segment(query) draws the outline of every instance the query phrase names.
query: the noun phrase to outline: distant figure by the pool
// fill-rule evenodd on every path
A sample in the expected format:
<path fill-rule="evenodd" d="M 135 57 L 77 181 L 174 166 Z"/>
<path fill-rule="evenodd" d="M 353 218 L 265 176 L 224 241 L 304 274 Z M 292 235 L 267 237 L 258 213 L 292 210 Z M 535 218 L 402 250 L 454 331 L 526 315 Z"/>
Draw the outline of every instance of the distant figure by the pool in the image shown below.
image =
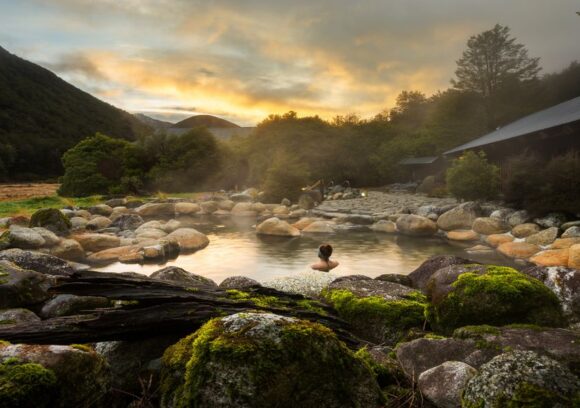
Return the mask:
<path fill-rule="evenodd" d="M 331 255 L 332 255 L 333 249 L 331 245 L 327 244 L 324 244 L 319 247 L 318 252 L 319 261 L 311 266 L 312 269 L 320 271 L 327 272 L 337 267 L 340 264 L 336 261 L 329 260 Z"/>

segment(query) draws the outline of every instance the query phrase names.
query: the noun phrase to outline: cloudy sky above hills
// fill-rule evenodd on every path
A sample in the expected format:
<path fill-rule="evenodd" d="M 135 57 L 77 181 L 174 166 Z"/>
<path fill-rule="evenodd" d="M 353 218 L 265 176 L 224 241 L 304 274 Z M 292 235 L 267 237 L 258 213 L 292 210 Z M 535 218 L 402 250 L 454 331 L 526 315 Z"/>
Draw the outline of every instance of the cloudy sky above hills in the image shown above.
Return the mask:
<path fill-rule="evenodd" d="M 356 113 L 364 117 L 371 116 L 392 105 L 397 94 L 403 90 L 420 90 L 428 94 L 447 88 L 468 37 L 490 28 L 497 23 L 511 27 L 513 35 L 528 47 L 531 56 L 539 56 L 545 73 L 561 69 L 575 59 L 580 60 L 580 3 L 576 0 L 436 0 L 292 0 L 206 0 L 0 0 L 0 44 L 11 52 L 49 68 L 68 81 L 110 103 L 130 111 L 141 111 L 158 118 L 177 120 L 195 113 L 216 114 L 244 125 L 253 125 L 269 114 L 295 110 L 301 115 L 318 114 L 326 118 L 341 114 Z"/>

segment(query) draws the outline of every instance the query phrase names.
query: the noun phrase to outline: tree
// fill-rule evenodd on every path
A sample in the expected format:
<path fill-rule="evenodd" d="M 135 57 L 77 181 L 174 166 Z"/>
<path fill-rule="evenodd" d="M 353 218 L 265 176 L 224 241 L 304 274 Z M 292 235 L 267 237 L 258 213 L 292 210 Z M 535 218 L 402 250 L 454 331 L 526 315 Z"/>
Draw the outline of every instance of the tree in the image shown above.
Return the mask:
<path fill-rule="evenodd" d="M 136 145 L 125 140 L 112 138 L 98 133 L 94 136 L 83 140 L 64 154 L 62 160 L 65 171 L 58 193 L 64 196 L 86 196 L 97 194 L 136 192 L 133 187 L 139 188 L 145 171 L 142 167 L 142 152 Z"/>
<path fill-rule="evenodd" d="M 491 130 L 497 126 L 495 100 L 500 89 L 514 80 L 520 82 L 529 82 L 537 79 L 537 75 L 540 70 L 539 63 L 539 58 L 532 58 L 528 56 L 528 52 L 524 45 L 516 42 L 516 38 L 510 37 L 510 28 L 496 24 L 494 28 L 469 38 L 466 49 L 457 63 L 457 68 L 455 72 L 457 79 L 451 82 L 458 90 L 478 92 L 485 99 L 488 126 Z"/>
<path fill-rule="evenodd" d="M 472 151 L 469 151 L 453 161 L 452 166 L 447 170 L 446 179 L 448 191 L 457 198 L 469 200 L 492 199 L 498 195 L 499 185 L 499 168 L 488 162 L 483 152 L 476 153 Z"/>

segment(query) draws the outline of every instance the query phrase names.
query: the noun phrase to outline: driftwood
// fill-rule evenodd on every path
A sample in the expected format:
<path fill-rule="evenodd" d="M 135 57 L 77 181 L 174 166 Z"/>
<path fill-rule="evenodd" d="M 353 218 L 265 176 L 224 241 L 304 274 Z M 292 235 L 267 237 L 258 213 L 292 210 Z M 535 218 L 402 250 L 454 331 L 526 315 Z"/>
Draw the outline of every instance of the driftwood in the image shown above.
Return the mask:
<path fill-rule="evenodd" d="M 193 289 L 153 279 L 119 274 L 86 271 L 76 273 L 67 277 L 59 277 L 56 285 L 50 289 L 53 294 L 71 294 L 81 296 L 103 296 L 113 300 L 129 301 L 121 306 L 90 311 L 86 314 L 56 318 L 0 328 L 0 339 L 12 342 L 42 344 L 60 344 L 83 343 L 114 340 L 129 340 L 164 334 L 190 334 L 211 318 L 252 310 L 259 310 L 318 322 L 332 329 L 342 341 L 351 347 L 357 347 L 362 343 L 348 331 L 348 324 L 336 316 L 334 309 L 325 305 L 320 306 L 324 312 L 320 313 L 300 307 L 296 302 L 306 299 L 302 296 L 278 291 L 274 289 L 257 286 L 243 290 L 255 295 L 274 296 L 284 302 L 284 307 L 257 306 L 250 301 L 234 300 L 228 299 L 225 291 L 218 288 L 203 285 Z"/>

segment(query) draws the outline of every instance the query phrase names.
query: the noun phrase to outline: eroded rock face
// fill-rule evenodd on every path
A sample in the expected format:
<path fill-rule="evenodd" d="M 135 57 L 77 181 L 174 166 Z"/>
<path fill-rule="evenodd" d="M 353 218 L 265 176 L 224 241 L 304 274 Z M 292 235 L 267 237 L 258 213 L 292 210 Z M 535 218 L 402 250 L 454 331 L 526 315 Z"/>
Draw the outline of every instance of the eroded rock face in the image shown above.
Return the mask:
<path fill-rule="evenodd" d="M 285 221 L 281 220 L 277 217 L 273 217 L 268 219 L 264 221 L 256 227 L 256 231 L 258 234 L 279 236 L 296 237 L 301 235 L 300 230 L 292 226 Z"/>
<path fill-rule="evenodd" d="M 481 367 L 479 373 L 468 382 L 463 395 L 464 406 L 474 406 L 493 407 L 499 404 L 510 406 L 572 406 L 576 394 L 580 388 L 580 384 L 577 377 L 572 374 L 567 368 L 556 361 L 529 351 L 516 351 L 499 355 Z"/>
<path fill-rule="evenodd" d="M 41 303 L 49 297 L 47 290 L 50 286 L 49 281 L 46 276 L 40 273 L 29 270 L 23 269 L 11 262 L 0 259 L 0 308 L 13 308 L 24 307 Z"/>
<path fill-rule="evenodd" d="M 414 287 L 423 291 L 425 291 L 427 283 L 433 274 L 438 270 L 451 265 L 474 264 L 475 262 L 462 258 L 448 255 L 439 255 L 431 257 L 420 265 L 419 267 L 408 275 Z"/>
<path fill-rule="evenodd" d="M 159 270 L 150 275 L 150 278 L 171 282 L 182 286 L 196 288 L 216 288 L 217 284 L 213 280 L 187 271 L 181 268 L 173 266 L 169 266 Z"/>
<path fill-rule="evenodd" d="M 20 249 L 10 249 L 8 250 L 0 251 L 0 260 L 4 260 L 9 261 L 17 265 L 21 268 L 34 271 L 39 273 L 51 275 L 69 276 L 75 272 L 73 267 L 67 262 L 58 257 L 38 252 L 22 250 Z"/>
<path fill-rule="evenodd" d="M 338 408 L 355 404 L 366 407 L 380 407 L 384 402 L 377 383 L 368 367 L 345 347 L 328 328 L 318 324 L 272 314 L 241 313 L 210 321 L 199 330 L 168 349 L 164 356 L 161 383 L 162 407 L 188 406 L 264 408 L 274 406 L 288 407 L 293 406 Z"/>
<path fill-rule="evenodd" d="M 4 362 L 8 359 L 15 359 L 21 363 L 33 363 L 38 364 L 53 373 L 56 378 L 55 383 L 56 387 L 42 397 L 42 405 L 33 401 L 24 399 L 25 406 L 41 406 L 61 408 L 76 407 L 84 407 L 107 408 L 111 406 L 107 396 L 111 386 L 111 380 L 109 368 L 105 360 L 89 348 L 76 348 L 71 346 L 49 345 L 0 344 L 0 362 Z M 21 382 L 27 382 L 27 377 L 13 379 L 15 387 L 19 387 Z"/>
<path fill-rule="evenodd" d="M 464 388 L 469 380 L 477 374 L 477 370 L 469 365 L 462 362 L 454 361 L 447 361 L 447 362 L 423 372 L 419 377 L 418 382 L 419 391 L 438 408 L 454 408 L 461 407 L 461 396 Z"/>

